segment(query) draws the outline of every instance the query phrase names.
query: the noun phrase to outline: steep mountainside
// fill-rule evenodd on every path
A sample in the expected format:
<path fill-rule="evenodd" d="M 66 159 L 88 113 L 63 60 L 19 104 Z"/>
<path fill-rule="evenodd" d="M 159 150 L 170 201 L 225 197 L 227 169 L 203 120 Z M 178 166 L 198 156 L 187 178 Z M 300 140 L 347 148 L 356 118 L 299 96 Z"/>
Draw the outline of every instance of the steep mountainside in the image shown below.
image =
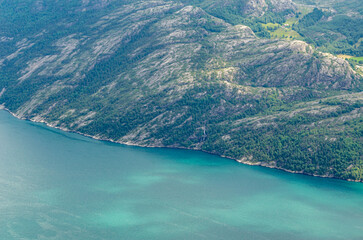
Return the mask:
<path fill-rule="evenodd" d="M 264 165 L 302 173 L 356 180 L 361 180 L 363 176 L 362 141 L 362 111 L 363 95 L 361 91 L 362 78 L 353 70 L 348 62 L 328 54 L 319 52 L 303 41 L 290 41 L 258 38 L 250 28 L 244 25 L 234 25 L 209 13 L 210 8 L 201 1 L 164 1 L 160 0 L 116 1 L 66 1 L 62 4 L 52 1 L 27 1 L 17 0 L 15 4 L 0 2 L 1 8 L 13 12 L 23 12 L 23 16 L 15 15 L 0 19 L 4 26 L 0 33 L 0 103 L 21 118 L 47 122 L 52 126 L 122 143 L 149 146 L 186 148 L 201 150 L 229 157 L 247 163 Z M 272 7 L 268 12 L 277 11 L 285 1 L 263 1 Z M 25 17 L 31 20 L 21 30 L 15 29 Z M 20 2 L 29 10 L 19 10 Z M 258 8 L 252 8 L 254 13 L 260 14 Z M 210 1 L 218 5 L 223 1 Z M 65 11 L 57 11 L 62 6 Z"/>
<path fill-rule="evenodd" d="M 294 39 L 298 39 L 306 41 L 321 51 L 336 54 L 345 54 L 347 59 L 351 56 L 357 58 L 349 60 L 353 66 L 360 61 L 363 54 L 362 35 L 363 37 L 363 1 L 357 0 L 294 0 L 295 9 L 291 8 L 290 14 L 286 15 L 276 15 L 267 14 L 269 17 L 261 17 L 257 19 L 268 31 L 271 37 Z"/>
<path fill-rule="evenodd" d="M 198 0 L 194 1 L 186 0 L 182 0 L 180 1 L 186 4 L 192 4 L 201 7 L 209 12 L 214 13 L 220 11 L 232 11 L 232 13 L 237 13 L 242 16 L 251 16 L 258 17 L 262 16 L 267 12 L 282 12 L 286 10 L 296 10 L 296 5 L 290 0 L 272 0 L 268 1 L 264 0 L 211 0 L 213 1 L 207 0 Z"/>

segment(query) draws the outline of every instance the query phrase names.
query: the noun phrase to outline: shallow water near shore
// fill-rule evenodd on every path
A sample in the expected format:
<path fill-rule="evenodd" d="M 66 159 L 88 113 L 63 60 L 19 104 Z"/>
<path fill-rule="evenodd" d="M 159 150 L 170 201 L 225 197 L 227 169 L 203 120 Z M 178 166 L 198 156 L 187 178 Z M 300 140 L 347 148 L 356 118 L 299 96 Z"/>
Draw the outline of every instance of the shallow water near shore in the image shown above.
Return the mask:
<path fill-rule="evenodd" d="M 72 133 L 67 133 L 38 124 L 16 119 L 4 111 L 0 111 L 0 239 L 73 239 L 77 240 L 102 239 L 301 239 L 363 239 L 363 184 L 331 179 L 318 178 L 288 173 L 278 170 L 240 164 L 232 160 L 198 152 L 183 150 L 142 148 L 126 146 L 95 140 Z"/>

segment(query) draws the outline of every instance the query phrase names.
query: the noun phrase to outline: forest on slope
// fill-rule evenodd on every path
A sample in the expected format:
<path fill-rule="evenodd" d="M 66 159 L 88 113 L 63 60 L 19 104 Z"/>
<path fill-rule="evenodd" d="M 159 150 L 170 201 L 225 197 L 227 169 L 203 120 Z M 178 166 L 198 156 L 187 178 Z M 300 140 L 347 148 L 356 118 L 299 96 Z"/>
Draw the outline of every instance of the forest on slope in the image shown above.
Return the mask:
<path fill-rule="evenodd" d="M 361 18 L 358 1 L 355 15 L 348 9 L 334 12 L 310 3 L 297 3 L 287 0 L 233 0 L 223 1 L 183 0 L 179 1 L 157 0 L 118 1 L 106 0 L 81 1 L 77 0 L 52 1 L 48 0 L 2 0 L 0 4 L 0 18 L 0 103 L 20 118 L 46 122 L 52 126 L 122 143 L 144 146 L 173 147 L 201 150 L 232 158 L 242 162 L 279 168 L 301 173 L 361 181 L 363 177 L 362 140 L 362 112 L 363 108 L 362 77 L 359 71 L 359 62 L 335 57 L 336 49 L 342 49 L 344 54 L 359 54 L 361 47 L 355 42 L 362 27 L 349 22 L 353 30 L 342 33 L 349 45 L 334 48 L 336 38 L 326 38 L 327 43 L 319 44 L 312 36 L 337 17 L 346 16 L 359 22 Z M 296 22 L 287 30 L 299 33 L 299 39 L 284 36 L 274 37 L 274 33 L 292 19 Z M 328 29 L 329 33 L 340 30 Z"/>

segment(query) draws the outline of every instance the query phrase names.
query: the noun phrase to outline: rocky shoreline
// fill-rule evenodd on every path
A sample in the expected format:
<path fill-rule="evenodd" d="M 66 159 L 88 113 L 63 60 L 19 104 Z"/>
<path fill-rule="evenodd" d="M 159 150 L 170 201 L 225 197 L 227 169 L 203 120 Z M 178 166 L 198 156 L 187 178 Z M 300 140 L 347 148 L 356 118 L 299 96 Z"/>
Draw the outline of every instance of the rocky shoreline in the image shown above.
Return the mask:
<path fill-rule="evenodd" d="M 303 171 L 294 171 L 275 166 L 265 162 L 252 162 L 248 160 L 241 159 L 237 159 L 222 155 L 220 155 L 210 152 L 197 149 L 178 147 L 171 147 L 165 146 L 137 144 L 138 143 L 126 142 L 116 141 L 108 138 L 96 136 L 91 135 L 77 131 L 66 128 L 56 126 L 45 121 L 44 119 L 40 120 L 35 120 L 22 117 L 19 117 L 14 113 L 1 104 L 0 106 L 0 110 L 4 110 L 10 113 L 14 117 L 18 119 L 24 120 L 36 123 L 42 123 L 49 127 L 61 130 L 65 132 L 75 133 L 86 137 L 101 141 L 105 141 L 123 145 L 141 147 L 158 148 L 181 149 L 199 151 L 229 159 L 233 160 L 239 163 L 251 166 L 258 166 L 270 168 L 279 170 L 290 173 L 296 174 L 300 174 L 308 176 L 333 179 L 342 180 L 353 182 L 363 182 L 363 180 L 359 181 L 360 180 L 337 178 L 333 176 L 327 175 L 321 175 L 304 173 Z"/>

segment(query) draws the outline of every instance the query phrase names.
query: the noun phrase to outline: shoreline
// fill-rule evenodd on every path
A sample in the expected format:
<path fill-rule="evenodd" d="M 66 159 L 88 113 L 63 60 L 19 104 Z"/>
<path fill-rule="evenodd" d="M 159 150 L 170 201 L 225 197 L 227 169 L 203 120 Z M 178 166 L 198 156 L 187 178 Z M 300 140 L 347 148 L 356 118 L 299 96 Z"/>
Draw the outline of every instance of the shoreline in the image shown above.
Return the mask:
<path fill-rule="evenodd" d="M 333 176 L 312 174 L 305 173 L 302 171 L 295 171 L 274 166 L 267 163 L 261 162 L 252 162 L 247 160 L 237 159 L 230 157 L 198 149 L 179 147 L 174 147 L 151 145 L 146 145 L 138 144 L 127 142 L 121 142 L 106 138 L 102 137 L 96 136 L 91 135 L 77 131 L 61 127 L 55 126 L 49 123 L 44 120 L 40 120 L 38 121 L 23 117 L 19 117 L 3 105 L 0 105 L 0 110 L 6 111 L 19 120 L 23 120 L 35 123 L 40 123 L 44 124 L 49 127 L 70 133 L 75 133 L 85 137 L 87 137 L 95 140 L 109 142 L 122 145 L 149 148 L 155 148 L 176 149 L 180 149 L 187 150 L 198 151 L 228 159 L 235 161 L 239 163 L 251 166 L 258 166 L 282 171 L 294 174 L 298 174 L 313 177 L 333 179 L 346 181 L 351 182 L 363 183 L 363 178 L 362 180 L 346 179 L 338 178 Z"/>

